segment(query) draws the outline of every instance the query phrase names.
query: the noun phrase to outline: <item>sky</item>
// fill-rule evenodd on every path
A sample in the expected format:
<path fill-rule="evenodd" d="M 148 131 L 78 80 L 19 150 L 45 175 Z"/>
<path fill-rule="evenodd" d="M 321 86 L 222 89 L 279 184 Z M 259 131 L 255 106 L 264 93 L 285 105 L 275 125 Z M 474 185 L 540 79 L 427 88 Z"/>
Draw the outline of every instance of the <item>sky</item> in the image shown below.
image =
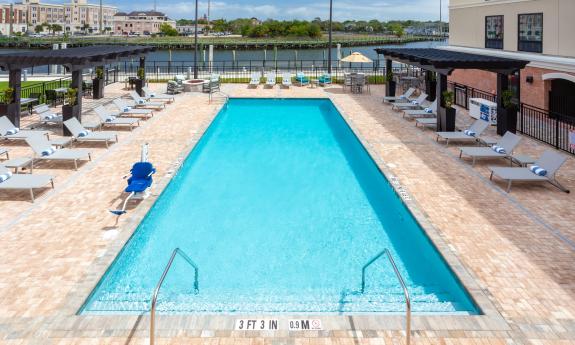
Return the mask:
<path fill-rule="evenodd" d="M 268 18 L 281 19 L 305 19 L 310 20 L 316 17 L 327 19 L 329 15 L 329 0 L 316 1 L 308 0 L 211 0 L 210 18 L 215 19 L 219 18 L 232 19 L 240 17 L 256 17 L 263 20 Z M 392 19 L 439 20 L 439 8 L 440 0 L 333 0 L 334 20 L 344 20 L 348 19 L 363 20 L 377 19 L 383 22 Z M 193 18 L 195 2 L 191 0 L 157 0 L 157 9 L 165 13 L 172 19 Z M 112 4 L 119 7 L 121 11 L 142 10 L 148 10 L 153 9 L 153 0 L 147 0 L 135 2 L 131 0 L 104 0 L 104 4 Z M 208 0 L 201 0 L 199 4 L 199 15 L 207 14 Z M 443 18 L 446 19 L 448 12 L 448 0 L 443 0 Z M 89 2 L 97 2 L 94 0 L 89 0 Z"/>

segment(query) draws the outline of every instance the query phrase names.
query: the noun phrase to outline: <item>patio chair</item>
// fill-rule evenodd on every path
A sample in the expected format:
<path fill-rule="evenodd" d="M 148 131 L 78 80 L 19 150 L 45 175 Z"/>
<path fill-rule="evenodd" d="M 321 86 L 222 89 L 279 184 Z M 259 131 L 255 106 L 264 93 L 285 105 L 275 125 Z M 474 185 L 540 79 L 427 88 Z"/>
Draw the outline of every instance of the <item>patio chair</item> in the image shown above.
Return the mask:
<path fill-rule="evenodd" d="M 15 126 L 5 115 L 0 118 L 0 138 L 4 139 L 19 140 L 23 140 L 32 135 L 40 135 L 45 136 L 49 139 L 50 131 L 34 130 L 22 130 Z"/>
<path fill-rule="evenodd" d="M 403 117 L 416 118 L 437 117 L 437 100 L 433 101 L 429 106 L 422 109 L 407 109 L 403 111 Z"/>
<path fill-rule="evenodd" d="M 389 102 L 389 103 L 397 101 L 405 101 L 409 100 L 413 93 L 414 93 L 416 89 L 414 87 L 410 87 L 408 90 L 401 95 L 399 96 L 387 96 L 383 98 L 383 102 Z"/>
<path fill-rule="evenodd" d="M 276 74 L 272 72 L 266 74 L 266 86 L 269 87 L 273 88 L 276 84 Z"/>
<path fill-rule="evenodd" d="M 73 161 L 75 169 L 76 171 L 78 167 L 78 161 L 86 158 L 91 161 L 91 152 L 85 149 L 71 149 L 63 148 L 57 149 L 52 146 L 49 141 L 41 136 L 36 135 L 26 138 L 26 141 L 35 153 L 35 159 L 61 161 Z"/>
<path fill-rule="evenodd" d="M 135 118 L 118 118 L 107 110 L 102 106 L 97 106 L 94 110 L 102 126 L 129 126 L 130 130 L 132 130 L 134 126 L 139 126 L 139 119 Z"/>
<path fill-rule="evenodd" d="M 84 128 L 80 122 L 75 118 L 71 118 L 63 122 L 64 124 L 72 134 L 74 138 L 77 142 L 104 142 L 107 149 L 110 142 L 118 142 L 118 138 L 117 133 L 111 132 L 93 132 Z"/>
<path fill-rule="evenodd" d="M 290 88 L 292 85 L 291 77 L 291 73 L 287 72 L 282 74 L 282 86 L 288 88 Z"/>
<path fill-rule="evenodd" d="M 416 118 L 415 121 L 415 125 L 417 128 L 420 124 L 423 127 L 436 127 L 437 125 L 437 118 L 435 117 L 429 117 L 427 118 Z"/>
<path fill-rule="evenodd" d="M 166 93 L 169 94 L 177 94 L 181 92 L 183 92 L 184 88 L 181 84 L 180 86 L 176 81 L 168 81 L 166 87 Z"/>
<path fill-rule="evenodd" d="M 436 142 L 437 140 L 438 142 L 440 138 L 446 141 L 446 146 L 448 146 L 450 141 L 477 142 L 478 138 L 489 126 L 489 122 L 481 119 L 477 119 L 468 129 L 460 132 L 437 132 Z"/>
<path fill-rule="evenodd" d="M 309 84 L 310 83 L 309 79 L 305 76 L 303 72 L 299 72 L 297 73 L 296 74 L 295 80 L 299 85 L 300 86 L 304 86 Z"/>
<path fill-rule="evenodd" d="M 147 100 L 154 99 L 160 100 L 161 101 L 165 101 L 169 103 L 176 101 L 174 95 L 166 94 L 158 94 L 154 92 L 151 92 L 148 87 L 144 86 L 142 89 Z"/>
<path fill-rule="evenodd" d="M 521 139 L 520 137 L 510 132 L 506 132 L 504 136 L 494 145 L 491 147 L 460 147 L 460 159 L 464 155 L 468 156 L 472 158 L 472 164 L 473 166 L 478 158 L 492 158 L 490 159 L 501 158 L 510 159 L 516 146 L 517 146 Z"/>
<path fill-rule="evenodd" d="M 165 108 L 165 103 L 163 102 L 155 102 L 147 101 L 140 96 L 139 95 L 136 91 L 130 91 L 129 94 L 132 99 L 133 99 L 136 108 L 145 107 L 151 107 L 157 109 L 161 109 Z"/>
<path fill-rule="evenodd" d="M 404 102 L 399 102 L 397 101 L 393 103 L 392 109 L 399 110 L 416 109 L 420 109 L 424 108 L 422 106 L 423 102 L 427 99 L 428 95 L 426 93 L 422 92 L 415 100 L 411 101 L 408 100 Z"/>
<path fill-rule="evenodd" d="M 46 99 L 46 103 L 47 102 L 52 104 L 52 106 L 55 106 L 60 102 L 61 98 L 58 93 L 54 90 L 52 89 L 48 89 L 50 90 L 45 90 Z"/>
<path fill-rule="evenodd" d="M 112 102 L 117 109 L 118 107 L 119 113 L 113 115 L 117 116 L 134 117 L 148 118 L 153 117 L 154 114 L 152 109 L 138 108 L 134 108 L 126 103 L 125 101 L 119 98 L 115 98 Z"/>
<path fill-rule="evenodd" d="M 253 74 L 252 72 L 250 83 L 249 81 L 249 86 L 257 88 L 257 87 L 260 83 L 260 75 L 258 72 L 254 72 Z"/>
<path fill-rule="evenodd" d="M 62 114 L 58 114 L 53 112 L 49 107 L 49 106 L 45 104 L 41 104 L 34 107 L 33 107 L 32 111 L 37 114 L 38 114 L 39 117 L 41 122 L 45 124 L 51 123 L 52 124 L 60 124 L 63 122 L 63 118 Z"/>
<path fill-rule="evenodd" d="M 324 86 L 327 85 L 332 84 L 332 79 L 330 74 L 324 74 L 318 78 L 318 82 L 320 86 Z"/>
<path fill-rule="evenodd" d="M 344 82 L 343 86 L 344 92 L 346 88 L 350 88 L 350 91 L 353 84 L 352 77 L 353 74 L 351 73 L 345 73 L 344 76 Z"/>
<path fill-rule="evenodd" d="M 19 174 L 14 174 L 4 166 L 0 165 L 0 190 L 29 190 L 32 203 L 35 201 L 34 193 L 34 189 L 45 188 L 49 183 L 53 189 L 54 187 L 53 177 L 48 175 Z"/>
<path fill-rule="evenodd" d="M 559 183 L 556 179 L 556 173 L 565 162 L 568 159 L 563 155 L 551 150 L 546 150 L 534 164 L 529 167 L 488 167 L 491 171 L 490 179 L 492 180 L 494 176 L 507 181 L 507 187 L 506 191 L 510 192 L 511 186 L 513 181 L 533 182 L 548 182 L 550 183 L 564 192 L 569 193 L 570 191 Z"/>

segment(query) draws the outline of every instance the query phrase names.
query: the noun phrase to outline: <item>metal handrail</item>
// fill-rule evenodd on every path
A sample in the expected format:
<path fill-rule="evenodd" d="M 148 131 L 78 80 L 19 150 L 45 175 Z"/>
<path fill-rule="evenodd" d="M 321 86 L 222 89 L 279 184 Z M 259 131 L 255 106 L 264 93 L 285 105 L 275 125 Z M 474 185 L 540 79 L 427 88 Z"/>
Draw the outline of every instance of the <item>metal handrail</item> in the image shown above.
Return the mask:
<path fill-rule="evenodd" d="M 155 341 L 155 315 L 157 299 L 160 289 L 168 273 L 177 254 L 179 254 L 185 259 L 188 264 L 194 268 L 195 273 L 194 282 L 194 286 L 195 294 L 199 294 L 199 286 L 198 279 L 199 271 L 197 266 L 191 259 L 188 255 L 179 248 L 175 248 L 166 266 L 160 279 L 157 284 L 152 297 L 150 317 L 150 345 L 154 345 Z"/>
<path fill-rule="evenodd" d="M 362 274 L 361 293 L 363 294 L 365 290 L 365 273 L 367 268 L 385 254 L 386 254 L 391 265 L 400 284 L 402 288 L 405 299 L 406 309 L 406 344 L 409 345 L 410 344 L 411 322 L 411 303 L 409 293 L 402 277 L 389 250 L 385 249 L 374 257 L 367 263 L 362 267 Z"/>

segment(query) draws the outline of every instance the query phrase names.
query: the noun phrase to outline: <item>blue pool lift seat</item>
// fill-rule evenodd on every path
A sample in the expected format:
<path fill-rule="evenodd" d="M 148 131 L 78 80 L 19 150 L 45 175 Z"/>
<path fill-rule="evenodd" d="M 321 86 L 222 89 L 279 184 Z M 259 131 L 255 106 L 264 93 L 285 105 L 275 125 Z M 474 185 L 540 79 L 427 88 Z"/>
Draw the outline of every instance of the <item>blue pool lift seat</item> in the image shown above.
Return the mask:
<path fill-rule="evenodd" d="M 131 194 L 124 201 L 122 209 L 116 210 L 110 210 L 110 212 L 118 216 L 126 213 L 125 209 L 128 201 L 138 193 L 142 193 L 146 192 L 148 188 L 150 188 L 153 182 L 153 174 L 157 171 L 150 162 L 136 162 L 132 167 L 130 171 L 131 175 L 127 181 L 128 185 L 124 191 Z"/>

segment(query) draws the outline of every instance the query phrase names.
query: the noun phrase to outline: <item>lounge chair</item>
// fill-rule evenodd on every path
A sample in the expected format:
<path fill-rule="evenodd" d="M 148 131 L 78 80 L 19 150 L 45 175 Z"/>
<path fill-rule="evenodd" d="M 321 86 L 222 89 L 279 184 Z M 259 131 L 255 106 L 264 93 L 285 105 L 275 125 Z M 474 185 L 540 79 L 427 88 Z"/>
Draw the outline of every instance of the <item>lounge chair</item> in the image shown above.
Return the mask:
<path fill-rule="evenodd" d="M 139 117 L 146 118 L 153 117 L 153 109 L 135 108 L 127 104 L 125 101 L 119 98 L 117 98 L 112 101 L 113 103 L 119 111 L 115 116 L 135 117 Z"/>
<path fill-rule="evenodd" d="M 253 87 L 257 88 L 260 83 L 260 74 L 256 72 L 254 73 L 252 73 L 251 78 L 249 85 L 249 86 L 253 86 Z"/>
<path fill-rule="evenodd" d="M 32 111 L 37 114 L 38 114 L 39 117 L 41 122 L 46 124 L 49 123 L 56 124 L 60 124 L 63 122 L 63 118 L 62 114 L 55 113 L 50 109 L 48 105 L 44 104 L 43 104 L 33 107 Z"/>
<path fill-rule="evenodd" d="M 3 155 L 5 155 L 7 160 L 11 159 L 9 157 L 9 150 L 6 148 L 4 148 L 0 147 L 0 156 Z"/>
<path fill-rule="evenodd" d="M 291 77 L 291 73 L 287 72 L 282 74 L 282 86 L 288 88 L 290 88 L 292 85 Z"/>
<path fill-rule="evenodd" d="M 433 101 L 429 106 L 422 109 L 408 109 L 404 110 L 403 115 L 403 117 L 416 118 L 437 117 L 437 100 Z"/>
<path fill-rule="evenodd" d="M 129 126 L 131 131 L 134 126 L 139 126 L 139 119 L 135 118 L 118 118 L 113 114 L 109 112 L 102 106 L 97 106 L 94 110 L 102 126 Z"/>
<path fill-rule="evenodd" d="M 6 139 L 19 140 L 23 140 L 27 138 L 32 135 L 44 135 L 49 138 L 50 131 L 32 130 L 22 130 L 15 126 L 5 115 L 0 118 L 0 138 Z"/>
<path fill-rule="evenodd" d="M 320 86 L 324 86 L 327 85 L 332 84 L 331 74 L 324 74 L 318 78 L 318 82 Z"/>
<path fill-rule="evenodd" d="M 57 149 L 50 145 L 49 141 L 41 136 L 30 136 L 25 140 L 35 153 L 35 159 L 65 161 L 73 161 L 75 169 L 76 171 L 78 167 L 78 161 L 86 158 L 91 161 L 91 152 L 85 149 L 71 149 L 63 148 Z"/>
<path fill-rule="evenodd" d="M 302 72 L 297 72 L 299 73 L 296 73 L 295 81 L 300 85 L 298 86 L 303 86 L 308 85 L 310 81 L 309 80 Z"/>
<path fill-rule="evenodd" d="M 266 74 L 266 86 L 273 88 L 276 84 L 276 74 L 271 72 Z"/>
<path fill-rule="evenodd" d="M 118 137 L 116 133 L 112 132 L 93 132 L 84 128 L 80 122 L 76 118 L 72 118 L 65 121 L 64 120 L 64 124 L 72 134 L 75 140 L 79 142 L 104 142 L 107 148 L 109 146 L 109 142 L 118 142 Z"/>
<path fill-rule="evenodd" d="M 167 94 L 158 94 L 154 92 L 150 91 L 148 87 L 142 87 L 142 89 L 144 93 L 147 100 L 152 100 L 150 99 L 156 100 L 165 101 L 169 103 L 175 101 L 175 97 L 173 95 Z"/>
<path fill-rule="evenodd" d="M 418 127 L 416 126 L 420 125 L 424 127 L 428 126 L 431 127 L 436 127 L 437 125 L 437 118 L 435 117 L 432 117 L 428 118 L 416 118 L 415 121 L 415 126 Z"/>
<path fill-rule="evenodd" d="M 416 89 L 414 87 L 410 87 L 405 93 L 399 96 L 387 96 L 383 98 L 383 102 L 387 102 L 404 101 L 408 101 Z"/>
<path fill-rule="evenodd" d="M 438 142 L 440 138 L 446 141 L 446 146 L 448 146 L 450 141 L 477 142 L 478 138 L 489 126 L 489 122 L 485 121 L 481 119 L 477 119 L 468 129 L 460 132 L 437 132 L 436 142 L 437 140 Z"/>
<path fill-rule="evenodd" d="M 509 192 L 513 181 L 535 182 L 548 182 L 563 191 L 569 194 L 569 190 L 560 184 L 555 177 L 556 173 L 566 160 L 565 156 L 551 150 L 546 150 L 534 164 L 529 167 L 489 167 L 491 171 L 490 179 L 492 180 L 494 175 L 495 176 L 507 181 L 507 187 L 506 191 Z"/>
<path fill-rule="evenodd" d="M 29 190 L 32 203 L 35 199 L 33 190 L 46 187 L 46 185 L 50 184 L 53 189 L 54 187 L 53 177 L 48 175 L 19 174 L 13 174 L 10 170 L 5 167 L 0 165 L 0 190 Z"/>
<path fill-rule="evenodd" d="M 498 158 L 505 158 L 509 159 L 512 155 L 513 151 L 520 141 L 521 139 L 520 137 L 510 132 L 506 132 L 504 136 L 494 145 L 491 147 L 460 147 L 460 153 L 459 157 L 462 158 L 463 155 L 470 156 L 472 159 L 472 164 L 473 166 L 478 158 L 489 158 L 493 159 Z"/>
<path fill-rule="evenodd" d="M 135 104 L 134 106 L 137 108 L 150 107 L 157 109 L 161 109 L 165 108 L 165 102 L 156 102 L 146 101 L 144 98 L 140 97 L 136 91 L 130 91 L 130 96 L 133 100 Z"/>
<path fill-rule="evenodd" d="M 407 100 L 404 102 L 394 102 L 392 108 L 393 109 L 397 110 L 418 109 L 423 109 L 422 105 L 428 96 L 427 94 L 422 92 L 415 100 L 411 101 Z"/>

